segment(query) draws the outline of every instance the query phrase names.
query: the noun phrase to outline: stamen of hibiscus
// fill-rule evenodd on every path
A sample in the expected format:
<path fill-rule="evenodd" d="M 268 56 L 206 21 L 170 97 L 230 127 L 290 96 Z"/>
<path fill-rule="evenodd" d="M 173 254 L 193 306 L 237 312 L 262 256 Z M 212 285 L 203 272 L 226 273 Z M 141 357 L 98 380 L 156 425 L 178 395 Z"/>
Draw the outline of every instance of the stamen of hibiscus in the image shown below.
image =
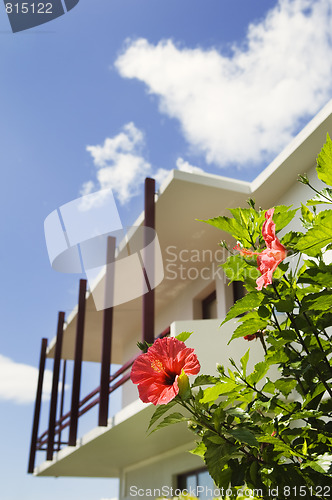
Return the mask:
<path fill-rule="evenodd" d="M 246 256 L 251 257 L 255 255 L 258 255 L 258 252 L 252 251 L 248 249 L 244 248 L 242 248 L 238 243 L 234 248 L 233 246 L 233 250 L 238 250 L 240 252 L 241 256 Z"/>
<path fill-rule="evenodd" d="M 159 360 L 154 360 L 153 362 L 152 360 L 151 366 L 153 370 L 160 373 L 165 372 L 165 369 L 161 361 Z"/>

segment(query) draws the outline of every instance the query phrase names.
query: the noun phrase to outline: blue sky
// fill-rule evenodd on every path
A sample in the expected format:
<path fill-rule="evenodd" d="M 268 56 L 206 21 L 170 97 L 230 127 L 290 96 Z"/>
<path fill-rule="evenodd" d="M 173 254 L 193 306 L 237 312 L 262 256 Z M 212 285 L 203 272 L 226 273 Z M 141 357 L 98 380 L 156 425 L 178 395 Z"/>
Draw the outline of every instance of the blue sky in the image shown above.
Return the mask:
<path fill-rule="evenodd" d="M 0 108 L 0 151 L 2 175 L 1 215 L 2 311 L 0 354 L 0 441 L 1 499 L 54 500 L 60 498 L 78 500 L 98 500 L 117 496 L 116 482 L 109 480 L 32 478 L 26 474 L 33 408 L 35 376 L 41 337 L 54 337 L 58 310 L 69 312 L 77 300 L 79 277 L 57 273 L 50 267 L 44 239 L 43 223 L 48 214 L 66 202 L 104 187 L 111 187 L 116 196 L 123 224 L 132 224 L 143 207 L 142 194 L 143 179 L 147 174 L 161 181 L 171 168 L 180 168 L 194 171 L 198 169 L 246 180 L 252 180 L 332 96 L 331 0 L 228 0 L 81 0 L 71 12 L 41 27 L 12 35 L 4 7 L 0 11 L 1 77 Z M 75 493 L 66 496 L 70 487 Z"/>

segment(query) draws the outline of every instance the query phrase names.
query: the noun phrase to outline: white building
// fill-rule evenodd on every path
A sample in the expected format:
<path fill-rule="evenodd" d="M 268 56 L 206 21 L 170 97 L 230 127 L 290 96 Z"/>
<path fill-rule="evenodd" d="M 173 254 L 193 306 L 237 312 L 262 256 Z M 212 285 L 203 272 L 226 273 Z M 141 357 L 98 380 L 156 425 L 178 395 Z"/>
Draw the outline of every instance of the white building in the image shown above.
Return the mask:
<path fill-rule="evenodd" d="M 161 187 L 155 198 L 155 226 L 162 252 L 165 274 L 163 281 L 154 291 L 155 316 L 154 323 L 155 336 L 170 329 L 170 336 L 185 331 L 194 331 L 186 345 L 194 347 L 202 367 L 202 373 L 215 373 L 216 363 L 226 364 L 229 357 L 240 358 L 248 344 L 239 339 L 226 346 L 234 328 L 235 320 L 218 328 L 240 290 L 228 285 L 219 264 L 224 253 L 218 245 L 219 239 L 228 237 L 216 229 L 194 219 L 205 219 L 228 214 L 227 208 L 246 206 L 246 199 L 255 198 L 257 206 L 267 209 L 274 205 L 285 204 L 297 207 L 311 195 L 310 189 L 297 181 L 298 174 L 307 173 L 315 185 L 316 158 L 325 141 L 327 132 L 332 133 L 332 100 L 315 117 L 253 182 L 245 182 L 208 174 L 195 174 L 173 170 Z M 111 362 L 127 367 L 110 385 L 122 385 L 122 409 L 112 418 L 107 419 L 107 408 L 101 411 L 100 424 L 83 436 L 76 436 L 75 415 L 79 393 L 80 345 L 76 346 L 76 380 L 73 385 L 72 405 L 71 446 L 61 445 L 59 452 L 57 444 L 59 426 L 54 427 L 56 389 L 51 407 L 50 430 L 37 440 L 37 447 L 48 447 L 48 459 L 35 467 L 35 448 L 38 429 L 38 396 L 29 468 L 36 476 L 108 477 L 120 479 L 120 499 L 128 499 L 140 488 L 144 491 L 187 484 L 193 486 L 207 480 L 207 474 L 201 471 L 205 465 L 197 456 L 187 453 L 194 445 L 194 435 L 182 423 L 167 427 L 147 437 L 146 428 L 155 407 L 142 403 L 138 398 L 137 388 L 129 380 L 131 360 L 139 354 L 136 344 L 142 337 L 142 314 L 147 324 L 154 317 L 147 311 L 153 301 L 153 292 L 146 294 L 146 313 L 142 312 L 142 296 L 115 307 L 113 311 Z M 84 362 L 101 363 L 104 311 L 96 311 L 91 293 L 85 297 L 84 282 L 81 288 L 81 319 L 86 305 L 82 356 Z M 63 335 L 62 348 L 55 363 L 55 389 L 57 382 L 60 354 L 62 360 L 74 360 L 78 314 L 77 309 L 69 316 Z M 260 345 L 252 342 L 251 366 L 261 357 Z M 46 356 L 53 358 L 56 352 L 56 339 L 47 346 Z M 104 350 L 107 382 L 109 377 L 109 347 Z M 97 390 L 92 398 L 79 407 L 79 411 L 100 397 Z M 145 214 L 141 214 L 136 225 L 143 225 Z M 146 336 L 151 335 L 151 325 L 145 324 Z M 62 431 L 62 437 L 68 434 L 68 426 Z M 62 421 L 63 426 L 70 421 L 68 417 Z M 56 445 L 52 446 L 54 431 Z M 112 318 L 107 318 L 108 329 Z M 298 223 L 294 219 L 291 229 Z M 120 250 L 118 260 L 123 256 Z"/>

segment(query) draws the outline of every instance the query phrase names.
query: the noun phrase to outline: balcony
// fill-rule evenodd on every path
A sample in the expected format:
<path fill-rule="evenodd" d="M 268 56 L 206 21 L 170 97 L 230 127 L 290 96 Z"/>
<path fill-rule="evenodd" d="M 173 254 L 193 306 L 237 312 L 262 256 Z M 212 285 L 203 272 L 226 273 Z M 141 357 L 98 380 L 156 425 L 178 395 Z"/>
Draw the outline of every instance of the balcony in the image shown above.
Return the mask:
<path fill-rule="evenodd" d="M 132 402 L 108 419 L 106 426 L 99 426 L 77 439 L 75 446 L 64 446 L 56 452 L 57 444 L 53 439 L 54 451 L 51 458 L 34 469 L 34 474 L 38 476 L 118 477 L 123 469 L 146 460 L 150 457 L 163 454 L 175 449 L 189 450 L 194 444 L 193 434 L 186 428 L 186 424 L 178 424 L 161 430 L 148 436 L 146 432 L 149 420 L 154 410 L 154 406 L 142 403 L 137 397 L 137 388 L 129 381 L 129 370 L 134 360 L 132 358 L 110 378 L 109 393 L 123 386 L 131 395 Z M 244 352 L 241 338 L 226 346 L 235 328 L 236 319 L 231 321 L 219 328 L 220 320 L 209 320 L 176 321 L 161 336 L 169 334 L 174 337 L 183 331 L 194 332 L 185 344 L 194 348 L 201 364 L 201 373 L 216 374 L 216 362 L 229 367 L 228 357 L 238 361 Z M 55 422 L 54 431 L 46 431 L 38 438 L 36 450 L 48 450 L 50 436 L 59 436 L 59 431 L 70 425 L 70 413 Z M 96 405 L 100 405 L 100 386 L 79 403 L 79 417 Z M 248 368 L 253 368 L 254 364 L 262 359 L 262 349 L 259 343 L 254 342 L 250 344 L 251 352 Z M 213 357 L 210 353 L 213 344 Z"/>

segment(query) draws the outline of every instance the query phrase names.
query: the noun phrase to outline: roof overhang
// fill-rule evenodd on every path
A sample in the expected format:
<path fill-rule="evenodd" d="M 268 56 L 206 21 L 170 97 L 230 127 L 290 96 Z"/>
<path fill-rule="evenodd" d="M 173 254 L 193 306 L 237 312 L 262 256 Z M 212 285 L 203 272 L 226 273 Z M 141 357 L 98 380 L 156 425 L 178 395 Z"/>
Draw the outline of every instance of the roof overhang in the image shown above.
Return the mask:
<path fill-rule="evenodd" d="M 332 132 L 332 102 L 331 100 L 290 143 L 260 175 L 251 183 L 205 173 L 199 174 L 172 170 L 158 192 L 156 203 L 156 229 L 165 263 L 169 257 L 167 250 L 171 245 L 179 251 L 184 248 L 189 252 L 216 248 L 221 236 L 227 240 L 228 236 L 220 233 L 216 228 L 198 221 L 195 219 L 206 219 L 227 214 L 227 208 L 238 206 L 246 207 L 246 200 L 250 197 L 255 198 L 257 204 L 263 208 L 268 208 L 294 185 L 300 173 L 308 172 L 315 165 L 317 155 L 325 141 L 327 131 Z M 112 362 L 122 364 L 123 346 L 137 331 L 137 325 L 141 323 L 142 297 L 115 307 L 113 321 L 115 332 L 113 337 Z M 100 361 L 102 332 L 103 312 L 96 310 L 92 294 L 88 293 L 86 305 L 86 318 L 83 357 L 85 361 Z M 155 290 L 156 314 L 160 312 L 166 304 L 183 292 L 186 282 L 180 279 L 164 279 Z M 73 359 L 75 342 L 77 310 L 75 308 L 67 320 L 64 333 L 62 357 L 66 359 Z M 53 358 L 56 339 L 53 339 L 48 350 L 48 356 Z M 134 225 L 141 226 L 145 215 L 141 214 Z M 120 246 L 118 258 L 122 257 L 124 245 Z M 170 326 L 165 324 L 162 329 Z"/>

